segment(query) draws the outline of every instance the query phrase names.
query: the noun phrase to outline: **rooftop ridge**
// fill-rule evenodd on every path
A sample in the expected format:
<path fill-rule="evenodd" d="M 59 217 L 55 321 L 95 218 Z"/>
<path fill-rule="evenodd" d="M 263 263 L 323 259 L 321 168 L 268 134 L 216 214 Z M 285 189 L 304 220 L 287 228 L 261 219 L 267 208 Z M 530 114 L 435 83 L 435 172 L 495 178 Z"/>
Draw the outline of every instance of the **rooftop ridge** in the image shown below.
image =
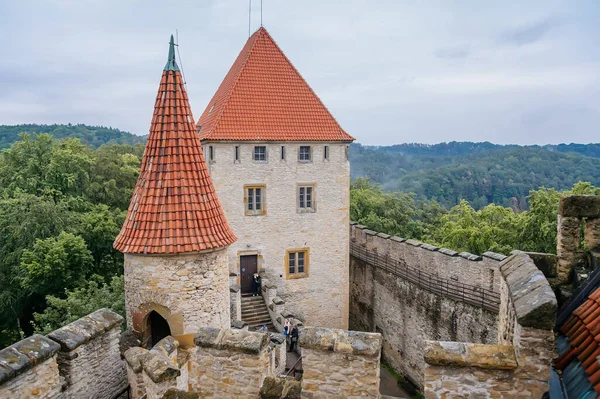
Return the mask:
<path fill-rule="evenodd" d="M 268 141 L 351 141 L 355 139 L 347 134 L 321 100 L 264 27 L 260 27 L 247 41 L 199 119 L 197 124 L 201 140 Z"/>

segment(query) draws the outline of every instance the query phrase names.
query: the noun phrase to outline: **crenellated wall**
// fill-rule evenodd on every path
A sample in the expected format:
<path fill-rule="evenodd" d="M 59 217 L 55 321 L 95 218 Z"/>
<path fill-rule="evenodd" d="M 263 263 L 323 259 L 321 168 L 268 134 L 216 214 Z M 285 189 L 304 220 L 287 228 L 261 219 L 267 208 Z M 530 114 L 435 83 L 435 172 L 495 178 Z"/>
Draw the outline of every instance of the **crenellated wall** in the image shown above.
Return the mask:
<path fill-rule="evenodd" d="M 75 399 L 92 397 L 98 399 L 114 399 L 127 389 L 127 379 L 124 364 L 120 357 L 119 346 L 120 326 L 123 320 L 121 316 L 107 309 L 101 309 L 51 333 L 47 337 L 35 335 L 12 345 L 0 351 L 0 399 L 14 398 Z"/>
<path fill-rule="evenodd" d="M 304 372 L 302 382 L 302 397 L 317 399 L 332 397 L 354 399 L 379 397 L 380 373 L 381 334 L 312 327 L 307 327 L 301 333 L 299 343 L 302 350 Z"/>
<path fill-rule="evenodd" d="M 515 251 L 511 257 L 502 262 L 500 269 L 502 274 L 501 287 L 501 301 L 498 330 L 498 345 L 478 345 L 471 343 L 427 341 L 424 353 L 426 363 L 425 374 L 425 396 L 432 399 L 454 397 L 503 398 L 530 397 L 539 399 L 549 388 L 550 371 L 552 360 L 555 356 L 553 329 L 556 315 L 556 298 L 545 277 L 526 253 Z"/>
<path fill-rule="evenodd" d="M 499 259 L 504 259 L 503 255 L 488 253 L 482 257 L 466 253 L 459 253 L 414 241 L 375 232 L 358 225 L 351 226 L 350 298 L 350 326 L 352 330 L 379 332 L 383 335 L 382 359 L 417 386 L 422 388 L 425 363 L 423 356 L 425 340 L 441 340 L 493 344 L 497 342 L 497 308 L 500 301 L 500 284 Z"/>

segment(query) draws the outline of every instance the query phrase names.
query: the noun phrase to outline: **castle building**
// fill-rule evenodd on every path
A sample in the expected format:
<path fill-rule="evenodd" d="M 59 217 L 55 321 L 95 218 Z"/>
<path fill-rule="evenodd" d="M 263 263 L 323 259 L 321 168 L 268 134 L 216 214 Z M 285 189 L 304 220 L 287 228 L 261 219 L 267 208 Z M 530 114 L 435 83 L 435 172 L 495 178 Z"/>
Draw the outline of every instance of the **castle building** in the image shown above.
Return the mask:
<path fill-rule="evenodd" d="M 175 59 L 173 37 L 171 36 L 168 61 L 163 71 L 155 104 L 151 127 L 142 161 L 140 174 L 135 187 L 124 225 L 114 243 L 114 247 L 125 254 L 124 267 L 127 325 L 139 335 L 144 344 L 151 346 L 166 336 L 171 335 L 183 345 L 193 346 L 193 335 L 203 326 L 226 328 L 230 327 L 228 262 L 226 249 L 237 239 L 226 220 L 207 169 L 181 73 Z"/>
<path fill-rule="evenodd" d="M 252 291 L 251 275 L 257 271 L 265 271 L 268 281 L 278 286 L 278 294 L 286 303 L 286 309 L 306 324 L 340 328 L 348 328 L 349 294 L 349 196 L 350 172 L 347 147 L 355 139 L 344 131 L 265 29 L 261 27 L 248 40 L 198 121 L 197 126 L 210 173 L 227 218 L 239 240 L 228 248 L 230 272 L 238 274 L 242 292 L 247 293 Z"/>

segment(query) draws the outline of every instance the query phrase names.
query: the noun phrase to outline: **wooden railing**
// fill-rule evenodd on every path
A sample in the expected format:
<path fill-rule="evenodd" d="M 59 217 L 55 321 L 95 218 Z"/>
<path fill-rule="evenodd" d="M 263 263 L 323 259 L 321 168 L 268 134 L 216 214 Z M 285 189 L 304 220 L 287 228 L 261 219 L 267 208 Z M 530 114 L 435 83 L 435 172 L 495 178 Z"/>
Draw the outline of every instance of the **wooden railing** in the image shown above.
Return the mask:
<path fill-rule="evenodd" d="M 361 260 L 375 267 L 382 269 L 399 277 L 404 280 L 409 282 L 428 292 L 453 300 L 469 304 L 496 313 L 499 311 L 500 299 L 500 293 L 480 287 L 442 278 L 414 267 L 408 266 L 404 263 L 385 255 L 381 255 L 374 251 L 369 250 L 364 246 L 351 241 L 350 248 L 350 254 L 356 258 Z"/>

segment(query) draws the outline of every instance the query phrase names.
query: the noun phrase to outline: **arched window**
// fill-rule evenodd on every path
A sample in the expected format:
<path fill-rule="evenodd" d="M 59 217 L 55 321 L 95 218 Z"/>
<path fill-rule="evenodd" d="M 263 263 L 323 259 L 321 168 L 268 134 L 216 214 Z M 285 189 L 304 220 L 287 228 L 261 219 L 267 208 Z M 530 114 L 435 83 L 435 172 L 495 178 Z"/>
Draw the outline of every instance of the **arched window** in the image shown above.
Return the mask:
<path fill-rule="evenodd" d="M 152 347 L 156 344 L 161 340 L 171 334 L 170 328 L 168 323 L 160 314 L 153 310 L 148 316 L 148 326 L 150 330 L 150 346 Z"/>

